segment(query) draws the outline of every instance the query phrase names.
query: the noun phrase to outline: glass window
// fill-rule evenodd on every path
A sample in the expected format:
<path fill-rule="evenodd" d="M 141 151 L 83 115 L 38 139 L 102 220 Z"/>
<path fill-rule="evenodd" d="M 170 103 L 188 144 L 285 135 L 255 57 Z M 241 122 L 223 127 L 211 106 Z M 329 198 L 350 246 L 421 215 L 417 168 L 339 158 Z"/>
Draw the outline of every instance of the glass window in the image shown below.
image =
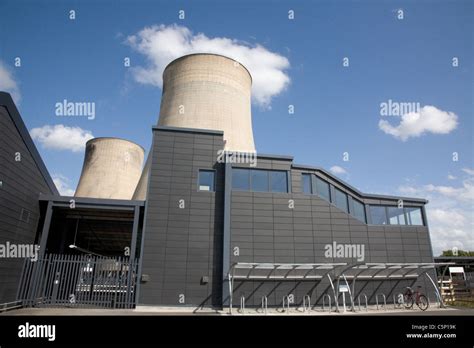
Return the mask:
<path fill-rule="evenodd" d="M 212 170 L 199 170 L 199 190 L 202 191 L 210 191 L 214 192 L 215 190 L 215 172 Z"/>
<path fill-rule="evenodd" d="M 247 169 L 242 169 L 234 168 L 232 171 L 232 187 L 233 189 L 242 190 L 246 190 L 246 191 L 250 190 L 250 171 Z"/>
<path fill-rule="evenodd" d="M 343 192 L 336 188 L 335 189 L 335 201 L 334 203 L 337 207 L 346 212 L 348 212 L 348 208 L 347 195 Z"/>
<path fill-rule="evenodd" d="M 388 207 L 388 219 L 390 224 L 393 225 L 405 225 L 405 219 L 404 210 L 403 208 L 393 207 Z"/>
<path fill-rule="evenodd" d="M 330 201 L 330 188 L 328 183 L 316 176 L 315 175 L 316 182 L 316 186 L 317 194 L 321 197 L 328 201 Z M 347 201 L 346 204 L 347 206 Z"/>
<path fill-rule="evenodd" d="M 385 206 L 370 206 L 370 209 L 371 223 L 377 225 L 383 225 L 387 224 L 387 219 Z"/>
<path fill-rule="evenodd" d="M 352 200 L 353 204 L 353 216 L 357 218 L 359 220 L 365 223 L 366 221 L 364 204 L 354 199 Z"/>
<path fill-rule="evenodd" d="M 288 188 L 287 173 L 286 171 L 271 171 L 270 174 L 270 184 L 271 192 L 288 192 Z"/>
<path fill-rule="evenodd" d="M 412 207 L 405 207 L 409 221 L 411 225 L 418 225 L 422 226 L 423 225 L 423 221 L 422 217 L 421 210 L 420 208 Z"/>
<path fill-rule="evenodd" d="M 268 171 L 264 170 L 252 170 L 251 173 L 251 187 L 252 191 L 264 192 L 268 192 L 269 190 L 269 182 Z"/>
<path fill-rule="evenodd" d="M 303 193 L 308 194 L 312 194 L 311 178 L 311 174 L 302 174 L 302 187 Z"/>

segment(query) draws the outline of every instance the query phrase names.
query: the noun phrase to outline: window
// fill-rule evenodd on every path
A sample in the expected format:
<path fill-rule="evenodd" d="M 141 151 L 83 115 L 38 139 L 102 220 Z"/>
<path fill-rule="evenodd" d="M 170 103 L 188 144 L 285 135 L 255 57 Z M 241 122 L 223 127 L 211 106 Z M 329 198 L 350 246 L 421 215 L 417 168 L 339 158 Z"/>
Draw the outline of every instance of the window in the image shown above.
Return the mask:
<path fill-rule="evenodd" d="M 330 190 L 329 183 L 328 183 L 316 176 L 315 175 L 316 183 L 316 190 L 318 195 L 324 199 L 330 202 Z"/>
<path fill-rule="evenodd" d="M 200 192 L 201 191 L 209 191 L 214 192 L 215 190 L 215 172 L 212 170 L 199 170 L 199 183 L 198 183 Z"/>
<path fill-rule="evenodd" d="M 409 224 L 412 225 L 418 225 L 422 226 L 423 225 L 423 221 L 421 211 L 421 209 L 416 207 L 406 207 L 407 216 L 409 220 Z"/>
<path fill-rule="evenodd" d="M 365 211 L 364 205 L 360 202 L 354 199 L 352 200 L 353 204 L 353 210 L 352 215 L 359 220 L 365 223 L 366 222 Z"/>
<path fill-rule="evenodd" d="M 391 226 L 392 225 L 405 225 L 405 219 L 404 210 L 403 208 L 393 207 L 388 207 L 388 220 Z"/>
<path fill-rule="evenodd" d="M 268 171 L 262 170 L 252 170 L 251 173 L 251 189 L 252 191 L 263 192 L 268 192 L 269 190 L 269 184 Z"/>
<path fill-rule="evenodd" d="M 285 171 L 270 171 L 270 191 L 273 192 L 282 192 L 287 193 L 288 191 L 288 187 L 287 172 Z"/>
<path fill-rule="evenodd" d="M 370 206 L 370 209 L 371 223 L 377 225 L 386 225 L 387 223 L 387 219 L 385 206 Z"/>
<path fill-rule="evenodd" d="M 250 190 L 250 171 L 247 169 L 242 169 L 234 168 L 232 171 L 232 188 L 238 190 L 243 190 L 247 191 Z"/>
<path fill-rule="evenodd" d="M 307 194 L 311 194 L 313 193 L 312 190 L 311 178 L 311 174 L 302 174 L 302 187 L 303 193 Z"/>
<path fill-rule="evenodd" d="M 287 171 L 268 170 L 236 168 L 233 168 L 232 175 L 232 188 L 237 190 L 263 192 L 288 192 L 288 182 Z"/>
<path fill-rule="evenodd" d="M 348 208 L 347 195 L 343 192 L 336 188 L 335 189 L 335 201 L 334 203 L 337 207 L 346 212 L 348 212 Z"/>

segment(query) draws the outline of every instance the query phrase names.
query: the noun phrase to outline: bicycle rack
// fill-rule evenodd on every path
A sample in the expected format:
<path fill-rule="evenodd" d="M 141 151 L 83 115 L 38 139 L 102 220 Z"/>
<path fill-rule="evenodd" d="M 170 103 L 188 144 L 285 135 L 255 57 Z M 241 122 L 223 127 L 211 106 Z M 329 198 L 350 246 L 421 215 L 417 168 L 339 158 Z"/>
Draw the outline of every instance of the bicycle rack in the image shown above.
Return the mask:
<path fill-rule="evenodd" d="M 393 301 L 394 307 L 396 310 L 398 305 L 403 306 L 404 304 L 404 300 L 403 295 L 402 293 L 398 293 L 393 295 Z M 398 295 L 402 295 L 401 297 L 402 301 L 400 304 L 397 299 L 398 297 Z"/>
<path fill-rule="evenodd" d="M 326 293 L 326 294 L 323 295 L 323 303 L 322 308 L 324 313 L 325 309 L 325 299 L 327 295 L 329 306 L 329 311 L 330 313 L 332 308 L 331 303 L 331 299 L 330 295 Z"/>
<path fill-rule="evenodd" d="M 245 314 L 245 297 L 243 296 L 241 296 L 240 301 L 240 310 L 241 314 Z"/>
<path fill-rule="evenodd" d="M 282 312 L 285 312 L 285 303 L 286 301 L 287 309 L 287 314 L 289 314 L 290 306 L 290 301 L 289 296 L 285 296 L 283 297 Z"/>
<path fill-rule="evenodd" d="M 309 295 L 305 295 L 303 298 L 303 310 L 305 313 L 308 309 L 308 313 L 311 312 L 311 297 Z M 306 307 L 306 303 L 307 301 L 307 305 Z"/>
<path fill-rule="evenodd" d="M 268 301 L 266 296 L 263 296 L 261 300 L 261 305 L 262 311 L 266 316 L 267 312 Z"/>
<path fill-rule="evenodd" d="M 365 293 L 358 295 L 358 307 L 360 312 L 361 310 L 360 297 L 363 296 L 365 300 L 365 310 L 367 313 L 368 309 L 368 299 L 366 294 Z"/>
<path fill-rule="evenodd" d="M 386 298 L 385 294 L 382 293 L 381 295 L 380 293 L 376 295 L 376 301 L 377 311 L 379 308 L 379 302 L 378 300 L 379 296 L 382 296 L 383 300 L 383 306 L 384 310 L 387 310 L 386 305 Z"/>

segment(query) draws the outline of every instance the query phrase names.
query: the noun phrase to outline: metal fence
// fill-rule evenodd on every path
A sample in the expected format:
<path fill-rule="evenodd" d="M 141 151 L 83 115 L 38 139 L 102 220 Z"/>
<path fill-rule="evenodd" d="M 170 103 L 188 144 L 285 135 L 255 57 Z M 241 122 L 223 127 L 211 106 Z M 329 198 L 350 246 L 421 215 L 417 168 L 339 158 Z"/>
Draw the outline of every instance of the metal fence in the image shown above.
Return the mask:
<path fill-rule="evenodd" d="M 34 261 L 26 258 L 23 269 L 17 299 L 22 301 L 24 306 L 31 307 L 86 307 L 109 308 L 134 308 L 138 265 L 138 260 L 131 260 L 125 257 L 104 257 L 88 255 L 75 255 L 47 254 L 41 259 Z"/>

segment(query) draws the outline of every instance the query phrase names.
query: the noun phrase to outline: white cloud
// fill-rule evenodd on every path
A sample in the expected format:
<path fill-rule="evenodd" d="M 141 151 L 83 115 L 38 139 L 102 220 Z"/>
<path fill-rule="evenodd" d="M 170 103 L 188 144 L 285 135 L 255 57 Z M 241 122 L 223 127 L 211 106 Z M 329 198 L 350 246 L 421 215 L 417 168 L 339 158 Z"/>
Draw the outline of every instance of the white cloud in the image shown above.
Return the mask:
<path fill-rule="evenodd" d="M 448 180 L 456 180 L 457 178 L 457 177 L 450 174 L 447 176 Z"/>
<path fill-rule="evenodd" d="M 93 138 L 92 132 L 84 130 L 79 127 L 70 127 L 59 124 L 54 126 L 48 125 L 38 128 L 31 129 L 30 133 L 33 139 L 38 141 L 43 147 L 58 150 L 69 150 L 73 152 L 79 152 L 83 150 L 87 141 Z"/>
<path fill-rule="evenodd" d="M 53 181 L 61 195 L 64 196 L 74 196 L 75 190 L 71 189 L 70 187 L 70 183 L 69 179 L 64 176 L 60 174 L 56 174 L 54 175 L 53 176 Z"/>
<path fill-rule="evenodd" d="M 399 139 L 405 141 L 412 137 L 418 137 L 426 133 L 441 134 L 448 134 L 456 128 L 458 124 L 458 117 L 456 114 L 437 109 L 436 107 L 427 105 L 423 107 L 417 112 L 412 112 L 405 114 L 401 117 L 401 123 L 397 126 L 392 126 L 387 120 L 379 120 L 379 127 L 382 131 Z"/>
<path fill-rule="evenodd" d="M 9 70 L 7 66 L 0 61 L 0 91 L 4 91 L 10 93 L 15 103 L 17 103 L 20 101 L 21 97 L 18 85 L 13 76 L 13 73 Z"/>
<path fill-rule="evenodd" d="M 291 81 L 285 70 L 291 66 L 287 58 L 271 51 L 260 45 L 252 45 L 237 40 L 224 37 L 211 38 L 201 33 L 195 34 L 185 26 L 173 25 L 156 25 L 144 28 L 135 35 L 128 36 L 125 42 L 134 49 L 145 56 L 148 62 L 147 67 L 133 67 L 132 71 L 137 82 L 162 87 L 162 73 L 167 64 L 181 56 L 193 53 L 211 53 L 224 55 L 239 61 L 250 71 L 253 80 L 252 93 L 253 101 L 257 104 L 266 108 L 270 107 L 272 98 L 285 90 Z"/>
<path fill-rule="evenodd" d="M 340 175 L 347 174 L 347 171 L 343 168 L 339 166 L 332 166 L 330 169 L 330 170 L 333 174 Z"/>
<path fill-rule="evenodd" d="M 464 168 L 461 170 L 463 171 L 469 175 L 472 176 L 474 176 L 474 169 Z"/>
<path fill-rule="evenodd" d="M 441 251 L 451 249 L 454 247 L 465 250 L 474 250 L 474 178 L 470 177 L 462 182 L 462 186 L 440 186 L 429 184 L 420 186 L 412 185 L 407 185 L 399 187 L 399 192 L 410 195 L 423 197 L 429 200 L 429 204 L 426 206 L 431 237 L 435 256 L 441 254 Z"/>

